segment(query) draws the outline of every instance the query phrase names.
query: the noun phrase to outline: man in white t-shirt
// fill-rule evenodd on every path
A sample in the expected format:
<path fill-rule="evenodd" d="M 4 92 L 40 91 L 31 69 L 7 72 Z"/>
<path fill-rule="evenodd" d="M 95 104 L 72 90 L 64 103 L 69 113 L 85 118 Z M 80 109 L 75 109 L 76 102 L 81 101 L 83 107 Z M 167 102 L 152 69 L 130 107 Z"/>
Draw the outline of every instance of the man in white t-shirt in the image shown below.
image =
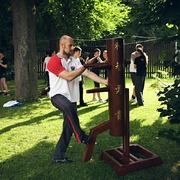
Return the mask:
<path fill-rule="evenodd" d="M 84 80 L 82 75 L 81 74 L 79 81 L 79 97 L 80 95 L 79 100 L 79 106 L 88 106 L 87 103 L 84 102 L 84 95 L 83 97 L 84 91 L 83 93 L 84 89 Z M 82 49 L 78 46 L 76 46 L 73 51 L 73 58 L 75 58 L 78 62 L 79 60 L 82 65 L 83 65 L 85 64 L 85 60 L 81 57 Z"/>
<path fill-rule="evenodd" d="M 47 65 L 50 59 L 55 53 L 55 52 L 51 50 L 51 51 L 48 52 L 47 55 L 44 60 L 43 65 L 46 77 L 47 83 L 47 87 L 49 87 L 49 75 Z"/>
<path fill-rule="evenodd" d="M 63 112 L 64 120 L 62 133 L 56 147 L 53 160 L 56 163 L 69 163 L 74 162 L 66 156 L 66 151 L 70 141 L 73 132 L 78 142 L 80 143 L 88 144 L 90 140 L 90 136 L 85 135 L 85 132 L 81 128 L 79 123 L 79 119 L 77 113 L 77 109 L 76 102 L 79 101 L 79 77 L 81 74 L 86 76 L 92 80 L 103 84 L 108 85 L 108 81 L 96 75 L 88 70 L 78 61 L 71 56 L 71 52 L 73 51 L 74 47 L 73 45 L 74 41 L 70 36 L 65 35 L 60 38 L 59 45 L 60 49 L 58 53 L 49 60 L 48 67 L 50 82 L 50 90 L 49 94 L 51 99 L 52 104 L 61 111 Z"/>

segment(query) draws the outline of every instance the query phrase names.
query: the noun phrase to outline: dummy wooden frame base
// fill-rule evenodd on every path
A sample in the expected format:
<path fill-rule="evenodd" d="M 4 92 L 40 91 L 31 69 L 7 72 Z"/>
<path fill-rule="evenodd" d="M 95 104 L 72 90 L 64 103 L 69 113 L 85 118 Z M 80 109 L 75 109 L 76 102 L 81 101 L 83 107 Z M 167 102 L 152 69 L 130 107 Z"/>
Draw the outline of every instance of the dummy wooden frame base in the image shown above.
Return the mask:
<path fill-rule="evenodd" d="M 127 173 L 143 169 L 153 166 L 156 166 L 161 164 L 162 162 L 161 158 L 156 155 L 143 147 L 137 144 L 132 144 L 128 147 L 130 148 L 130 152 L 127 158 L 124 154 L 123 147 L 115 148 L 104 151 L 103 150 L 100 156 L 100 159 L 105 161 L 106 162 L 116 171 L 118 176 L 121 176 L 126 174 Z"/>
<path fill-rule="evenodd" d="M 116 171 L 118 176 L 121 176 L 126 174 L 127 173 L 147 168 L 153 166 L 157 166 L 161 164 L 162 164 L 162 162 L 161 158 L 147 149 L 137 144 L 130 144 L 128 148 L 129 154 L 125 153 L 124 148 L 124 146 L 122 147 L 113 148 L 108 150 L 102 151 L 101 155 L 100 156 L 100 160 L 104 160 L 106 162 Z M 97 135 L 109 129 L 110 125 L 110 121 L 108 121 L 92 129 L 90 135 L 92 138 L 90 142 L 86 147 L 84 151 L 83 157 L 83 161 L 88 161 L 91 159 Z"/>

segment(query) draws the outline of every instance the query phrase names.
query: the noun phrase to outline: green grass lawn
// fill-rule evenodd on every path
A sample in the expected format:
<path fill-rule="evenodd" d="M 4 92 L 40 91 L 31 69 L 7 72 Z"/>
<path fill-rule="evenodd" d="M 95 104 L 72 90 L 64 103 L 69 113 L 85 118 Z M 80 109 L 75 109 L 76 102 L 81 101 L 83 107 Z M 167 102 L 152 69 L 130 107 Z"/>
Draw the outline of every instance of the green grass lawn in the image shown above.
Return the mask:
<path fill-rule="evenodd" d="M 163 162 L 160 166 L 153 167 L 134 172 L 118 177 L 115 172 L 108 164 L 103 161 L 99 160 L 99 156 L 103 150 L 122 146 L 122 137 L 114 137 L 110 136 L 108 130 L 98 136 L 91 160 L 88 162 L 82 162 L 82 157 L 85 146 L 82 144 L 78 144 L 74 136 L 72 138 L 67 153 L 68 157 L 72 158 L 75 162 L 71 164 L 56 164 L 52 163 L 52 158 L 55 148 L 57 142 L 62 129 L 63 118 L 61 113 L 52 106 L 48 97 L 40 97 L 38 101 L 33 103 L 26 103 L 22 106 L 17 107 L 3 108 L 3 104 L 14 98 L 14 81 L 7 82 L 10 90 L 11 96 L 7 97 L 0 96 L 0 180 L 18 179 L 16 180 L 26 179 L 69 180 L 75 179 L 82 180 L 91 180 L 96 179 L 101 180 L 112 180 L 116 179 L 139 180 L 146 179 L 176 180 L 180 179 L 180 149 L 179 134 L 174 139 L 173 135 L 169 135 L 166 130 L 170 129 L 174 132 L 179 132 L 180 126 L 176 124 L 170 125 L 166 118 L 160 118 L 156 109 L 160 106 L 157 95 L 158 87 L 151 86 L 156 81 L 153 79 L 147 79 L 144 93 L 145 107 L 137 107 L 130 103 L 130 141 L 132 144 L 136 143 L 155 153 L 162 158 Z M 85 94 L 84 100 L 88 103 L 87 107 L 78 108 L 78 112 L 81 125 L 85 132 L 89 133 L 90 129 L 108 120 L 108 103 L 104 104 L 96 102 L 91 102 L 92 94 Z M 93 83 L 86 79 L 85 82 L 85 89 L 89 89 L 93 88 Z M 132 87 L 130 79 L 126 79 L 126 87 L 129 88 L 131 95 Z M 39 79 L 39 94 L 45 85 L 43 81 Z M 103 99 L 107 99 L 108 95 L 106 92 L 101 93 Z M 165 131 L 165 133 L 158 133 Z"/>

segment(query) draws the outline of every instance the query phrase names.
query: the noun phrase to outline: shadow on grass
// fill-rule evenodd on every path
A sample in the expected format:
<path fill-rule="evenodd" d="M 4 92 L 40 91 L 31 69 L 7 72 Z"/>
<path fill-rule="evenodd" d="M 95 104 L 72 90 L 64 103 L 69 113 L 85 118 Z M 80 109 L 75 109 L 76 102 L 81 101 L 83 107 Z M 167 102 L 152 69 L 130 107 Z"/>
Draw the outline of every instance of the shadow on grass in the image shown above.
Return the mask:
<path fill-rule="evenodd" d="M 62 112 L 57 109 L 53 108 L 55 109 L 51 112 L 44 115 L 39 116 L 25 121 L 16 123 L 12 125 L 6 127 L 0 130 L 0 134 L 2 134 L 9 131 L 14 128 L 16 128 L 22 126 L 26 126 L 30 125 L 34 123 L 43 123 L 40 121 L 46 120 L 46 118 L 55 116 L 60 115 L 61 117 L 59 119 L 63 118 L 62 115 L 63 115 Z M 12 119 L 16 116 L 20 119 L 21 119 L 21 115 L 30 114 L 35 108 L 39 108 L 39 106 L 37 106 L 37 103 L 32 103 L 34 104 L 29 104 L 25 107 L 11 107 L 8 112 L 6 118 L 8 118 Z M 100 109 L 101 104 L 98 104 L 94 106 L 90 106 L 86 108 L 82 108 L 78 110 L 78 114 L 80 115 L 86 113 L 87 113 L 94 110 L 98 108 Z M 49 102 L 49 100 L 47 99 L 43 100 Z M 52 104 L 49 105 L 52 106 Z M 26 111 L 23 110 L 25 109 Z"/>
<path fill-rule="evenodd" d="M 115 177 L 115 173 L 114 174 L 110 168 L 108 171 L 108 165 L 104 165 L 102 161 L 96 161 L 89 163 L 82 163 L 81 160 L 81 155 L 80 153 L 74 154 L 76 159 L 78 159 L 78 160 L 71 164 L 54 164 L 52 161 L 52 156 L 54 149 L 54 145 L 51 143 L 47 143 L 49 142 L 42 141 L 31 149 L 28 150 L 24 152 L 13 156 L 12 158 L 8 159 L 0 164 L 0 178 L 3 179 L 59 179 L 64 179 L 68 180 L 73 179 L 95 179 L 97 176 L 96 172 L 102 173 L 101 170 L 104 171 L 104 166 L 105 168 L 106 166 L 107 170 L 105 174 L 109 172 L 112 178 L 113 173 Z M 79 150 L 80 147 L 77 145 Z M 103 173 L 101 176 L 102 177 Z"/>
<path fill-rule="evenodd" d="M 9 131 L 14 128 L 16 128 L 22 126 L 27 126 L 34 123 L 41 123 L 41 121 L 46 120 L 46 118 L 54 116 L 59 115 L 59 111 L 57 110 L 58 111 L 54 111 L 49 113 L 42 116 L 40 116 L 30 119 L 26 121 L 17 123 L 6 127 L 0 130 L 0 134 L 2 134 Z"/>
<path fill-rule="evenodd" d="M 118 147 L 122 145 L 121 137 L 114 137 L 110 136 L 107 132 L 100 134 L 97 140 L 93 154 L 92 160 L 88 162 L 84 163 L 81 162 L 82 156 L 82 150 L 85 146 L 81 144 L 78 144 L 74 137 L 72 139 L 69 146 L 67 154 L 75 160 L 75 162 L 71 164 L 56 164 L 52 163 L 51 159 L 55 149 L 55 145 L 44 140 L 44 139 L 32 148 L 22 153 L 17 154 L 6 160 L 0 163 L 0 179 L 64 179 L 68 180 L 73 179 L 119 179 L 116 174 L 114 170 L 107 164 L 99 160 L 99 156 L 102 150 L 105 150 L 114 147 Z M 127 174 L 120 179 L 157 179 L 157 175 L 163 179 L 177 179 L 178 175 L 179 175 L 177 170 L 172 171 L 172 168 L 176 169 L 175 167 L 178 163 L 178 147 L 175 142 L 170 141 L 159 138 L 160 139 L 156 139 L 158 133 L 159 127 L 163 128 L 168 124 L 162 124 L 162 121 L 158 120 L 154 124 L 147 126 L 141 126 L 144 120 L 136 119 L 131 124 L 131 136 L 138 136 L 138 139 L 133 141 L 132 143 L 137 143 L 145 147 L 154 152 L 162 158 L 164 162 L 161 166 L 149 168 L 144 170 L 139 171 Z M 96 121 L 88 123 L 87 126 L 94 126 L 95 124 L 99 124 L 101 120 Z M 102 112 L 101 115 L 106 116 L 106 112 Z M 174 147 L 172 154 L 171 144 Z M 97 120 L 96 116 L 93 118 Z M 48 115 L 52 115 L 51 113 Z"/>

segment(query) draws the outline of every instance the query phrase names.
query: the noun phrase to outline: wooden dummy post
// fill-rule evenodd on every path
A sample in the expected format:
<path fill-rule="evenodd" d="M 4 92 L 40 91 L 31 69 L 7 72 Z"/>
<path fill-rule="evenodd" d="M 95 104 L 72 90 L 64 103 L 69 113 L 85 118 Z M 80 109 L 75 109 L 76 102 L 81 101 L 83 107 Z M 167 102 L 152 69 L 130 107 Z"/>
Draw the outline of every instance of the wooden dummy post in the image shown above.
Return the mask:
<path fill-rule="evenodd" d="M 123 136 L 124 130 L 123 130 L 124 108 L 124 100 L 125 80 L 124 65 L 123 61 L 124 57 L 123 52 L 123 39 L 112 39 L 107 41 L 108 57 L 111 57 L 109 62 L 108 63 L 94 64 L 88 64 L 84 66 L 89 67 L 96 69 L 107 69 L 109 70 L 108 75 L 108 79 L 109 83 L 108 87 L 104 88 L 97 89 L 87 90 L 87 93 L 100 92 L 108 92 L 109 112 L 109 120 L 95 127 L 90 131 L 91 141 L 86 147 L 84 151 L 83 157 L 83 161 L 87 161 L 91 158 L 97 135 L 109 129 L 110 135 L 115 136 Z"/>
<path fill-rule="evenodd" d="M 125 80 L 124 65 L 123 61 L 124 57 L 123 56 L 123 39 L 112 39 L 107 41 L 108 56 L 111 64 L 111 68 L 109 71 L 108 79 L 109 81 L 109 88 L 110 88 L 108 96 L 109 96 L 109 108 L 110 126 L 110 135 L 115 136 L 123 136 L 124 132 L 123 128 L 124 110 L 124 100 Z"/>

